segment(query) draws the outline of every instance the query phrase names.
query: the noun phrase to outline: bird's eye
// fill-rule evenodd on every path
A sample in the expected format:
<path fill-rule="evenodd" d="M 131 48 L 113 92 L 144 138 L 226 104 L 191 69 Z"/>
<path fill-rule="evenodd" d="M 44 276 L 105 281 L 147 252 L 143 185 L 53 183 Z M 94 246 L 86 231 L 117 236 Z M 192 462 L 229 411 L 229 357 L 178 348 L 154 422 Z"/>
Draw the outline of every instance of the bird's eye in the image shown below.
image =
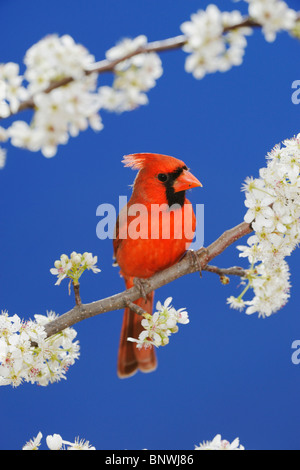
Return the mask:
<path fill-rule="evenodd" d="M 157 177 L 159 181 L 164 182 L 166 182 L 168 179 L 168 174 L 160 173 Z"/>

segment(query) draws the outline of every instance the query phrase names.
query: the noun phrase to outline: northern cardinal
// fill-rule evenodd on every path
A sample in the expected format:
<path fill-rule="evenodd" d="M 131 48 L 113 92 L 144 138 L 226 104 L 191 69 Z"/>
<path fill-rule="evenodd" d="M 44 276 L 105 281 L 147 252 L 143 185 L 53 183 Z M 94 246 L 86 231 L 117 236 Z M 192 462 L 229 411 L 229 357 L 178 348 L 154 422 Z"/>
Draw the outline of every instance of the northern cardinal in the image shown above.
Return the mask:
<path fill-rule="evenodd" d="M 127 290 L 134 285 L 134 278 L 146 279 L 158 272 L 177 263 L 185 253 L 192 240 L 196 224 L 196 218 L 190 202 L 185 196 L 185 191 L 191 188 L 202 186 L 199 180 L 190 173 L 184 162 L 173 157 L 159 154 L 145 153 L 140 153 L 125 156 L 122 162 L 127 166 L 139 171 L 134 183 L 132 195 L 127 205 L 121 210 L 117 222 L 113 244 L 115 264 L 120 267 L 120 274 L 124 278 Z M 138 370 L 149 373 L 157 368 L 156 355 L 153 346 L 139 349 L 136 344 L 127 340 L 128 337 L 137 338 L 143 329 L 141 325 L 142 317 L 126 307 L 123 319 L 118 357 L 117 373 L 120 378 L 130 377 Z M 134 302 L 146 312 L 152 314 L 154 292 L 150 292 L 146 299 L 141 298 Z M 186 235 L 184 230 L 185 214 L 190 220 L 192 234 Z M 153 216 L 152 207 L 158 207 L 162 208 L 159 218 Z M 169 208 L 175 204 L 175 210 Z M 164 232 L 169 227 L 169 234 Z"/>

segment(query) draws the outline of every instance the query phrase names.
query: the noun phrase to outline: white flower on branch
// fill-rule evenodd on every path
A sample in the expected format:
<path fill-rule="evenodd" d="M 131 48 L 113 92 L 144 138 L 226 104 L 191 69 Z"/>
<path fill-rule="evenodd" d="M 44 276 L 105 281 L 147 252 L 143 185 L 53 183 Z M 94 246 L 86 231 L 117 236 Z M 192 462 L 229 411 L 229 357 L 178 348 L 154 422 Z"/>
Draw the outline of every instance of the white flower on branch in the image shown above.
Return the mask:
<path fill-rule="evenodd" d="M 84 131 L 90 126 L 95 130 L 101 130 L 103 127 L 98 111 L 100 108 L 100 99 L 98 93 L 90 92 L 96 90 L 96 76 L 89 76 L 82 82 L 73 82 L 64 88 L 58 88 L 47 94 L 41 93 L 35 95 L 34 101 L 36 106 L 36 110 L 31 129 L 40 136 L 39 146 L 44 156 L 51 157 L 55 155 L 59 144 L 66 144 L 69 139 L 69 135 L 73 136 L 77 136 L 80 131 Z"/>
<path fill-rule="evenodd" d="M 231 444 L 230 442 L 226 440 L 222 440 L 221 435 L 217 434 L 215 437 L 212 441 L 207 441 L 203 443 L 200 443 L 199 446 L 195 446 L 195 450 L 211 450 L 215 451 L 226 450 L 245 450 L 245 449 L 241 444 L 240 446 L 239 438 L 236 438 Z"/>
<path fill-rule="evenodd" d="M 49 450 L 96 450 L 95 447 L 91 446 L 87 440 L 76 438 L 74 442 L 70 442 L 62 439 L 61 435 L 56 434 L 46 436 L 46 443 Z M 40 446 L 43 435 L 40 431 L 37 436 L 29 441 L 23 446 L 22 450 L 37 450 Z"/>
<path fill-rule="evenodd" d="M 0 64 L 0 117 L 4 118 L 8 116 L 11 112 L 15 113 L 18 109 L 21 102 L 26 100 L 29 96 L 28 90 L 22 86 L 23 81 L 23 77 L 19 73 L 19 65 L 12 62 L 4 64 Z"/>
<path fill-rule="evenodd" d="M 243 299 L 239 297 L 237 298 L 233 297 L 235 296 L 230 296 L 227 300 L 227 302 L 231 308 L 242 311 L 245 307 L 246 304 L 245 303 Z"/>
<path fill-rule="evenodd" d="M 60 37 L 57 35 L 49 35 L 32 46 L 26 53 L 24 60 L 26 66 L 25 77 L 29 84 L 28 89 L 31 95 L 35 94 L 36 92 L 43 91 L 51 84 L 56 81 L 60 80 L 65 77 L 71 77 L 78 80 L 83 79 L 85 75 L 84 71 L 96 60 L 84 46 L 75 43 L 72 37 L 68 35 L 64 35 Z"/>
<path fill-rule="evenodd" d="M 4 149 L 0 147 L 0 169 L 4 168 L 6 161 L 6 149 Z"/>
<path fill-rule="evenodd" d="M 23 78 L 18 76 L 18 65 L 9 63 L 0 67 L 0 116 L 5 117 L 12 112 L 16 112 L 21 102 L 31 97 L 34 107 L 34 114 L 30 125 L 23 121 L 16 121 L 7 129 L 6 134 L 11 140 L 12 145 L 34 151 L 41 151 L 45 157 L 52 157 L 56 154 L 58 145 L 66 144 L 71 136 L 77 136 L 80 131 L 85 131 L 89 126 L 94 130 L 99 132 L 103 127 L 99 112 L 101 105 L 101 99 L 98 92 L 97 74 L 86 74 L 85 71 L 90 64 L 94 62 L 94 57 L 82 46 L 78 44 L 68 35 L 61 36 L 51 35 L 41 40 L 27 51 L 24 61 L 27 68 L 24 76 L 28 83 L 27 89 L 20 85 Z M 68 80 L 65 86 L 51 89 L 56 83 L 64 79 Z"/>
<path fill-rule="evenodd" d="M 251 279 L 250 283 L 255 295 L 253 299 L 244 303 L 247 305 L 246 313 L 250 314 L 258 312 L 259 316 L 267 317 L 282 308 L 287 302 L 290 296 L 290 285 L 289 281 L 290 275 L 289 268 L 286 262 L 282 260 L 276 264 L 276 267 L 271 267 L 266 263 L 262 263 L 256 267 L 256 275 Z"/>
<path fill-rule="evenodd" d="M 7 133 L 11 140 L 11 143 L 13 146 L 27 149 L 31 151 L 38 151 L 40 148 L 44 137 L 41 129 L 34 128 L 26 123 L 25 121 L 18 120 L 13 122 L 11 126 L 8 128 Z"/>
<path fill-rule="evenodd" d="M 251 28 L 234 28 L 226 32 L 226 28 L 241 24 L 243 20 L 242 15 L 237 11 L 223 13 L 214 5 L 209 5 L 206 10 L 200 10 L 196 13 L 191 15 L 191 21 L 184 22 L 181 26 L 181 29 L 186 36 L 187 42 L 183 48 L 186 52 L 190 53 L 185 62 L 185 70 L 192 73 L 197 80 L 203 78 L 206 74 L 218 71 L 224 72 L 228 70 L 233 66 L 241 64 L 247 43 L 245 36 L 251 34 Z"/>
<path fill-rule="evenodd" d="M 78 284 L 79 279 L 85 270 L 92 270 L 93 273 L 97 273 L 102 271 L 95 266 L 98 260 L 97 256 L 93 256 L 92 253 L 84 252 L 86 253 L 81 254 L 74 251 L 71 253 L 70 258 L 66 254 L 61 255 L 60 260 L 56 260 L 54 264 L 55 267 L 50 269 L 51 274 L 56 275 L 58 279 L 55 285 L 59 285 L 63 279 L 68 278 L 72 280 L 75 285 Z"/>
<path fill-rule="evenodd" d="M 156 305 L 156 312 L 152 315 L 145 312 L 144 317 L 141 323 L 144 329 L 140 334 L 138 339 L 129 337 L 128 340 L 137 343 L 138 348 L 154 346 L 158 347 L 167 345 L 169 342 L 169 337 L 172 333 L 176 333 L 178 329 L 177 323 L 185 324 L 189 323 L 188 314 L 185 309 L 181 309 L 177 310 L 171 306 L 172 298 L 170 297 L 166 299 L 163 305 L 158 301 Z"/>
<path fill-rule="evenodd" d="M 276 34 L 281 31 L 291 31 L 295 28 L 297 19 L 297 14 L 294 10 L 289 8 L 285 2 L 281 0 L 246 0 L 249 4 L 249 14 L 252 19 L 256 21 L 262 26 L 262 30 L 267 41 L 272 42 L 276 39 Z"/>
<path fill-rule="evenodd" d="M 129 38 L 125 38 L 121 41 L 115 46 L 110 49 L 106 52 L 106 56 L 108 60 L 113 61 L 117 60 L 130 54 L 145 46 L 147 43 L 147 37 L 144 35 L 140 35 L 133 39 Z M 124 63 L 126 61 L 123 61 L 123 65 Z"/>
<path fill-rule="evenodd" d="M 99 88 L 102 107 L 107 110 L 119 112 L 130 111 L 138 106 L 148 104 L 148 99 L 145 93 L 156 85 L 156 80 L 161 76 L 163 72 L 160 58 L 155 52 L 149 53 L 141 53 L 118 63 L 115 68 L 115 78 L 112 87 L 105 86 Z M 147 44 L 147 37 L 142 35 L 132 39 L 126 38 L 118 44 L 106 52 L 107 59 L 111 61 L 118 60 L 125 57 L 143 47 Z"/>
<path fill-rule="evenodd" d="M 23 446 L 22 450 L 38 450 L 39 446 L 40 448 L 42 438 L 43 436 L 41 432 L 39 432 L 37 436 L 31 439 Z"/>
<path fill-rule="evenodd" d="M 66 328 L 61 332 L 48 338 L 46 337 L 45 326 L 56 318 L 55 312 L 48 312 L 47 316 L 41 315 L 35 315 L 35 321 L 31 320 L 24 322 L 16 315 L 10 317 L 7 312 L 2 312 L 0 316 L 0 385 L 12 385 L 14 388 L 24 382 L 34 383 L 44 386 L 60 380 L 65 377 L 66 372 L 79 356 L 79 345 L 78 341 L 73 342 L 77 334 L 73 328 Z"/>
<path fill-rule="evenodd" d="M 227 301 L 232 308 L 247 308 L 245 313 L 250 314 L 257 312 L 259 316 L 266 317 L 277 311 L 286 304 L 290 296 L 290 276 L 289 267 L 285 258 L 291 254 L 300 242 L 300 133 L 297 137 L 284 141 L 282 146 L 277 144 L 267 156 L 267 167 L 261 169 L 259 178 L 248 178 L 242 188 L 245 192 L 246 197 L 245 204 L 248 210 L 245 216 L 245 221 L 251 224 L 255 233 L 248 238 L 247 246 L 238 246 L 240 257 L 247 257 L 251 265 L 246 277 L 247 283 L 246 287 L 238 298 L 230 297 Z M 253 299 L 245 301 L 243 297 L 251 287 L 255 293 Z"/>

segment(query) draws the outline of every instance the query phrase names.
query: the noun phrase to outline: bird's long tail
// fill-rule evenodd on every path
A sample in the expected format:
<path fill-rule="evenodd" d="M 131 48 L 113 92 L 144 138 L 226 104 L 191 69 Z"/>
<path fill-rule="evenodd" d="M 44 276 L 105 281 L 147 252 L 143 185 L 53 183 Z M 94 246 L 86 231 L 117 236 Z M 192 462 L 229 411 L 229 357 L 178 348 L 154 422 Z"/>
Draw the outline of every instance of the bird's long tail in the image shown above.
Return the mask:
<path fill-rule="evenodd" d="M 119 347 L 117 370 L 118 376 L 121 378 L 129 377 L 134 374 L 139 370 L 145 373 L 155 370 L 157 366 L 157 361 L 155 351 L 153 346 L 140 349 L 136 347 L 136 343 L 128 341 L 127 338 L 130 337 L 137 339 L 143 328 L 141 324 L 142 317 L 126 307 L 124 314 Z M 141 298 L 134 302 L 141 307 L 146 312 L 152 314 L 154 294 L 152 291 L 151 293 L 147 295 L 147 301 Z M 130 279 L 126 283 L 126 288 L 130 288 L 134 285 Z"/>

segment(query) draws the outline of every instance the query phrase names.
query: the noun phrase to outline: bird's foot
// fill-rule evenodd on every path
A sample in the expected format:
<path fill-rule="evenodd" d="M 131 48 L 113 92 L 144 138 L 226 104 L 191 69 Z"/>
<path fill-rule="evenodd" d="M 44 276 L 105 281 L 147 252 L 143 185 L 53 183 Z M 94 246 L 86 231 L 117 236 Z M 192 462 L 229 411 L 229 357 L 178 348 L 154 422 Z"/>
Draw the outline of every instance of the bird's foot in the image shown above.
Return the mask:
<path fill-rule="evenodd" d="M 199 255 L 200 255 L 205 252 L 208 257 L 208 250 L 204 247 L 203 247 L 196 252 L 195 251 L 191 249 L 186 252 L 186 256 L 188 256 L 191 260 L 193 265 L 200 274 L 200 277 L 202 277 L 202 263 L 201 263 Z"/>
<path fill-rule="evenodd" d="M 146 290 L 149 290 L 149 283 L 147 279 L 135 278 L 133 280 L 134 286 L 138 289 L 140 293 L 142 298 L 146 301 L 147 301 L 147 294 Z"/>

